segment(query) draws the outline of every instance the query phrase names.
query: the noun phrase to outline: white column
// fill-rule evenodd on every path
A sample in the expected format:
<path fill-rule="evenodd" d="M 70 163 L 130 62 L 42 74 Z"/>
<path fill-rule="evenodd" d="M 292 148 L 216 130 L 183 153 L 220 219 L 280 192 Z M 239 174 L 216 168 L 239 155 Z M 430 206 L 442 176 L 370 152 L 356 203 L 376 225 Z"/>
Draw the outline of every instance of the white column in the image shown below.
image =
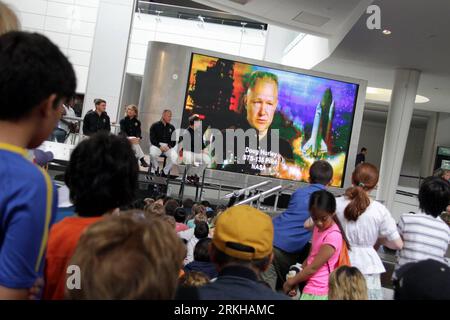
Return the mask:
<path fill-rule="evenodd" d="M 98 10 L 98 14 L 93 43 L 87 86 L 83 108 L 83 115 L 94 107 L 93 101 L 96 97 L 107 101 L 107 112 L 112 122 L 118 121 L 118 114 L 122 112 L 119 104 L 126 64 L 127 53 L 132 21 L 135 5 L 135 0 L 100 0 Z"/>
<path fill-rule="evenodd" d="M 420 76 L 420 71 L 416 70 L 402 69 L 396 70 L 395 81 L 391 99 L 390 107 L 388 111 L 388 117 L 384 141 L 377 195 L 377 200 L 383 201 L 387 208 L 392 210 L 405 150 L 414 107 L 415 100 Z"/>
<path fill-rule="evenodd" d="M 426 131 L 424 139 L 423 151 L 422 155 L 420 175 L 423 177 L 426 177 L 432 175 L 434 162 L 435 145 L 436 141 L 436 136 L 438 120 L 437 113 L 433 112 L 428 119 Z"/>

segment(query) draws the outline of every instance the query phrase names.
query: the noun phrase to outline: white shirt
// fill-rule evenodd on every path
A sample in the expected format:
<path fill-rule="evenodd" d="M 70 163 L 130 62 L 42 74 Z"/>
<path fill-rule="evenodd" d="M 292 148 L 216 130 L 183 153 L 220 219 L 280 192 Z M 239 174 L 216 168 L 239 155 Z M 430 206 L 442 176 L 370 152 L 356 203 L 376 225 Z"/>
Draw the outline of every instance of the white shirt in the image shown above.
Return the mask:
<path fill-rule="evenodd" d="M 337 216 L 349 241 L 350 247 L 349 256 L 352 266 L 356 267 L 364 274 L 379 274 L 386 271 L 382 262 L 376 251 L 373 247 L 379 238 L 385 238 L 390 241 L 400 238 L 395 221 L 387 208 L 382 204 L 376 201 L 371 201 L 370 205 L 366 208 L 365 212 L 360 215 L 356 221 L 350 221 L 345 218 L 344 213 L 345 208 L 351 202 L 343 196 L 336 199 L 337 206 L 336 211 Z"/>
<path fill-rule="evenodd" d="M 190 229 L 183 231 L 178 232 L 179 237 L 187 241 L 186 245 L 187 249 L 187 253 L 185 258 L 184 261 L 184 265 L 186 265 L 191 262 L 194 261 L 194 252 L 195 246 L 199 240 L 195 237 L 194 233 L 195 229 L 194 228 L 190 228 Z"/>
<path fill-rule="evenodd" d="M 75 111 L 69 106 L 63 105 L 63 107 L 65 110 L 65 116 L 74 117 L 76 117 Z M 69 128 L 68 124 L 67 124 L 60 120 L 59 122 L 58 120 L 58 128 L 59 128 L 67 132 L 69 132 Z M 73 121 L 66 120 L 66 121 L 73 122 Z"/>

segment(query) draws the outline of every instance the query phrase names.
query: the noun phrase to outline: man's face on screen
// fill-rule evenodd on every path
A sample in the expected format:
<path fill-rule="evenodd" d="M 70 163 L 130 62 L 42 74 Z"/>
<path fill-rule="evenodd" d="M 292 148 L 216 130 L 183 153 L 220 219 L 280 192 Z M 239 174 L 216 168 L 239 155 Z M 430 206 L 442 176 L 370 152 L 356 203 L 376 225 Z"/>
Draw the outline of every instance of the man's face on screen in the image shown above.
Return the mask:
<path fill-rule="evenodd" d="M 250 125 L 261 133 L 265 134 L 265 133 L 272 123 L 274 114 L 276 110 L 278 102 L 278 90 L 277 85 L 273 80 L 267 79 L 258 79 L 253 88 L 250 88 L 247 92 L 246 103 L 247 115 L 247 119 Z"/>

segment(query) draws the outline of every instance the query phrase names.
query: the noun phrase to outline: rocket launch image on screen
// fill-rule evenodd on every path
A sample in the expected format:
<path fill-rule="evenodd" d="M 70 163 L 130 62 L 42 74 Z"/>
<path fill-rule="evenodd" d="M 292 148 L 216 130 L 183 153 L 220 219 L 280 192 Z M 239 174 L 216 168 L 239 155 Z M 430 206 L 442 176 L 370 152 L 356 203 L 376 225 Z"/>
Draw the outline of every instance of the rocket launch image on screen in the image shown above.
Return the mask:
<path fill-rule="evenodd" d="M 270 138 L 272 130 L 277 129 L 279 134 L 279 150 L 272 152 L 268 149 L 256 151 L 244 156 L 247 162 L 243 165 L 236 164 L 236 154 L 231 150 L 224 150 L 225 162 L 220 164 L 213 163 L 211 168 L 273 177 L 277 178 L 309 182 L 309 168 L 313 162 L 320 159 L 328 161 L 334 169 L 332 186 L 341 187 L 343 182 L 359 86 L 358 84 L 346 82 L 260 66 L 193 53 L 192 57 L 182 121 L 182 127 L 187 127 L 189 115 L 198 114 L 203 120 L 202 127 L 205 132 L 204 138 L 209 139 L 208 131 L 211 127 L 219 130 L 255 128 L 258 133 L 258 141 Z"/>

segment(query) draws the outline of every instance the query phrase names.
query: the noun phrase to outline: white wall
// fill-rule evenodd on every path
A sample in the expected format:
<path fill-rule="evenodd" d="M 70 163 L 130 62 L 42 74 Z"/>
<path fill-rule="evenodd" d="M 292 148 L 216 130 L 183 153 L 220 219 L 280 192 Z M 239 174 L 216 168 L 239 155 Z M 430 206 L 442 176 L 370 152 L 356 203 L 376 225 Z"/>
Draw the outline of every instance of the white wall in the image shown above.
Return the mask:
<path fill-rule="evenodd" d="M 81 94 L 85 92 L 94 34 L 97 17 L 97 12 L 99 0 L 2 0 L 6 3 L 11 6 L 18 16 L 23 30 L 28 31 L 37 32 L 45 35 L 53 41 L 69 59 L 73 65 L 77 76 L 77 92 Z"/>
<path fill-rule="evenodd" d="M 93 108 L 93 100 L 99 97 L 107 101 L 107 111 L 112 123 L 117 122 L 120 111 L 119 102 L 125 73 L 126 59 L 134 9 L 134 0 L 99 0 L 98 14 L 91 56 L 91 61 L 89 69 L 87 85 L 83 107 L 83 115 Z"/>
<path fill-rule="evenodd" d="M 444 113 L 440 112 L 438 116 L 438 121 L 436 137 L 436 147 L 439 146 L 443 146 L 450 147 L 450 114 L 448 113 Z"/>
<path fill-rule="evenodd" d="M 202 28 L 198 22 L 165 17 L 160 17 L 158 23 L 155 15 L 141 14 L 136 14 L 133 25 L 130 45 L 127 62 L 127 73 L 142 75 L 144 68 L 148 41 L 159 41 L 196 47 L 251 58 L 262 60 L 264 56 L 266 37 L 266 32 L 247 28 L 243 34 L 242 28 L 223 25 L 205 23 Z M 77 93 L 85 93 L 87 88 L 87 81 L 94 35 L 97 19 L 97 13 L 100 0 L 2 0 L 13 8 L 19 17 L 24 30 L 42 33 L 55 42 L 72 63 L 76 72 L 78 82 Z"/>
<path fill-rule="evenodd" d="M 368 121 L 367 119 L 363 119 L 358 149 L 358 151 L 363 147 L 368 148 L 368 153 L 366 157 L 366 161 L 371 163 L 380 168 L 381 162 L 386 124 L 385 122 Z M 408 137 L 405 153 L 401 170 L 401 175 L 419 176 L 420 174 L 423 148 L 426 129 L 417 127 L 410 127 Z M 417 187 L 417 180 L 404 178 L 401 177 L 399 181 L 399 185 L 410 187 Z"/>
<path fill-rule="evenodd" d="M 193 21 L 164 17 L 157 18 L 156 16 L 145 14 L 135 14 L 133 21 L 130 46 L 128 54 L 127 73 L 142 75 L 144 70 L 148 41 L 158 41 L 195 47 L 230 54 L 262 60 L 264 56 L 266 33 L 259 30 L 247 29 L 242 33 L 242 28 L 237 27 L 206 23 L 202 26 L 198 21 Z"/>

